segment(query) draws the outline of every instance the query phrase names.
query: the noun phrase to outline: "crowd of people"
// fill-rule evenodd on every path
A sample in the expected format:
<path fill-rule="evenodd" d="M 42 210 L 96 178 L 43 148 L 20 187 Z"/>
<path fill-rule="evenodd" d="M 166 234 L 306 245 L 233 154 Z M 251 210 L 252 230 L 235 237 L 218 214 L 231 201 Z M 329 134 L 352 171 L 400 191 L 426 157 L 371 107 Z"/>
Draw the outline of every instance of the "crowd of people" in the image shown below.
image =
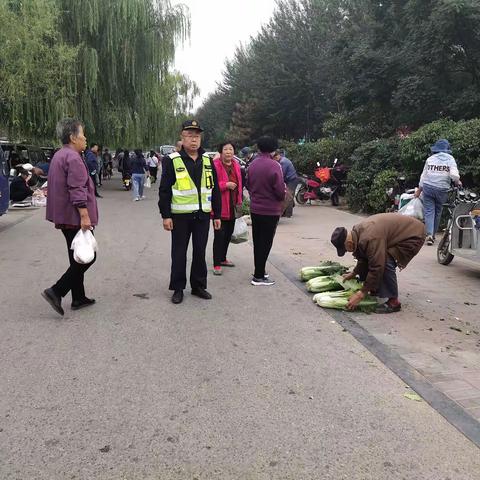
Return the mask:
<path fill-rule="evenodd" d="M 192 295 L 209 300 L 212 296 L 207 289 L 207 273 L 206 250 L 211 223 L 214 231 L 213 250 L 213 274 L 222 275 L 222 269 L 236 266 L 227 256 L 237 219 L 242 216 L 244 194 L 249 196 L 252 233 L 254 271 L 249 283 L 254 286 L 270 286 L 276 284 L 265 268 L 273 243 L 280 216 L 291 216 L 294 190 L 296 186 L 296 173 L 292 163 L 279 151 L 278 140 L 268 135 L 257 140 L 257 154 L 249 156 L 246 167 L 238 162 L 234 142 L 222 142 L 214 159 L 210 158 L 202 147 L 202 128 L 195 119 L 182 123 L 181 138 L 174 152 L 161 158 L 153 150 L 145 157 L 141 150 L 117 152 L 115 158 L 123 175 L 132 175 L 134 201 L 142 200 L 144 181 L 155 182 L 161 167 L 158 205 L 165 230 L 171 233 L 171 265 L 169 289 L 173 292 L 171 299 L 174 304 L 182 303 L 187 285 L 187 251 L 191 239 L 193 251 L 189 278 Z M 388 300 L 379 308 L 380 313 L 392 313 L 401 309 L 395 270 L 406 266 L 419 251 L 426 240 L 430 244 L 438 222 L 437 202 L 442 201 L 450 179 L 460 186 L 458 171 L 447 140 L 441 140 L 432 147 L 432 155 L 427 161 L 417 194 L 423 193 L 427 227 L 417 219 L 391 213 L 372 216 L 349 231 L 342 226 L 334 230 L 331 240 L 340 256 L 351 251 L 359 262 L 348 278 L 357 276 L 364 280 L 364 288 L 350 298 L 349 307 L 354 309 L 366 294 L 379 294 Z M 85 295 L 84 274 L 95 261 L 83 265 L 76 262 L 70 249 L 73 240 L 79 231 L 93 230 L 98 223 L 97 182 L 112 165 L 112 158 L 107 149 L 103 151 L 101 169 L 98 162 L 100 147 L 93 143 L 87 150 L 83 125 L 75 119 L 65 119 L 58 123 L 57 132 L 63 146 L 54 156 L 49 167 L 47 217 L 66 238 L 70 266 L 59 280 L 43 292 L 43 296 L 57 312 L 63 315 L 62 299 L 70 291 L 72 295 L 72 309 L 93 305 L 94 301 Z"/>

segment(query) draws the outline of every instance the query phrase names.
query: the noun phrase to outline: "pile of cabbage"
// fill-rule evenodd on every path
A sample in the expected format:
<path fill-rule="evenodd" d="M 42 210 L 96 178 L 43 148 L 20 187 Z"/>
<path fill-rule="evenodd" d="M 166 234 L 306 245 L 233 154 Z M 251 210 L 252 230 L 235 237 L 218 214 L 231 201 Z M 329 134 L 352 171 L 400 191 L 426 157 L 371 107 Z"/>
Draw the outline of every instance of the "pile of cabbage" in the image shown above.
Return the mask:
<path fill-rule="evenodd" d="M 344 280 L 342 275 L 349 270 L 337 262 L 325 261 L 314 267 L 305 267 L 300 270 L 300 279 L 305 282 L 308 291 L 314 293 L 313 300 L 319 307 L 346 310 L 349 298 L 363 287 L 363 283 L 357 280 Z M 357 310 L 367 313 L 374 312 L 378 304 L 375 298 L 367 296 L 357 305 Z"/>

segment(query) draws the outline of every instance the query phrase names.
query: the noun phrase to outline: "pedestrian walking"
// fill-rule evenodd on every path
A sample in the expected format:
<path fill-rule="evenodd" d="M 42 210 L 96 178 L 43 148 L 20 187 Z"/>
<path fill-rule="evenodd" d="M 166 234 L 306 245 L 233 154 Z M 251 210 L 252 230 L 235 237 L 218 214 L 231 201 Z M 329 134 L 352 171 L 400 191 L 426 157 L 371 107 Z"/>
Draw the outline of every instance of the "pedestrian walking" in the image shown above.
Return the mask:
<path fill-rule="evenodd" d="M 113 172 L 113 163 L 112 156 L 109 151 L 106 147 L 102 156 L 103 164 L 103 179 L 107 179 L 106 178 L 110 179 Z"/>
<path fill-rule="evenodd" d="M 247 188 L 250 194 L 250 206 L 252 225 L 252 232 L 254 248 L 254 259 L 255 269 L 251 284 L 255 286 L 269 286 L 275 283 L 265 272 L 265 267 L 273 242 L 280 216 L 282 214 L 286 191 L 282 170 L 278 162 L 273 159 L 274 152 L 278 149 L 278 141 L 274 138 L 266 136 L 259 139 L 257 143 L 259 153 L 250 164 L 247 171 Z"/>
<path fill-rule="evenodd" d="M 103 147 L 99 146 L 97 154 L 97 172 L 96 177 L 98 186 L 103 186 L 102 179 L 103 181 L 103 170 L 104 172 L 103 163 L 102 148 Z"/>
<path fill-rule="evenodd" d="M 285 156 L 283 151 L 277 150 L 274 155 L 274 159 L 279 162 L 282 169 L 283 176 L 284 182 L 287 187 L 287 191 L 284 206 L 284 210 L 282 213 L 282 217 L 290 218 L 293 214 L 295 189 L 296 189 L 298 182 L 298 176 L 295 168 L 292 162 Z"/>
<path fill-rule="evenodd" d="M 187 251 L 191 236 L 193 251 L 190 276 L 191 294 L 204 299 L 212 299 L 211 295 L 207 290 L 207 268 L 205 256 L 210 224 L 210 216 L 213 211 L 213 222 L 215 231 L 221 228 L 221 200 L 216 173 L 209 158 L 201 146 L 201 134 L 203 130 L 197 120 L 188 120 L 181 125 L 182 149 L 164 157 L 162 161 L 163 170 L 159 190 L 159 206 L 163 221 L 164 230 L 171 231 L 172 239 L 171 253 L 172 263 L 169 289 L 173 291 L 172 302 L 176 304 L 182 303 L 184 296 L 183 292 L 186 287 L 186 271 Z"/>
<path fill-rule="evenodd" d="M 426 160 L 422 174 L 420 178 L 419 186 L 415 194 L 418 198 L 423 191 L 424 216 L 427 234 L 426 242 L 429 246 L 434 244 L 436 232 L 438 231 L 443 205 L 447 201 L 448 193 L 452 181 L 457 186 L 461 187 L 460 176 L 456 162 L 452 155 L 450 143 L 445 139 L 439 139 L 431 148 L 432 155 Z"/>
<path fill-rule="evenodd" d="M 241 211 L 243 196 L 243 186 L 241 168 L 238 162 L 235 158 L 235 147 L 233 143 L 229 141 L 219 145 L 218 150 L 220 157 L 214 160 L 213 163 L 218 180 L 219 189 L 221 193 L 221 228 L 214 231 L 213 253 L 214 267 L 213 273 L 216 275 L 222 275 L 222 267 L 234 267 L 234 263 L 227 259 L 227 253 L 234 229 L 237 212 Z"/>
<path fill-rule="evenodd" d="M 159 160 L 156 154 L 153 150 L 151 150 L 147 159 L 147 165 L 149 169 L 151 179 L 152 183 L 156 183 L 157 179 Z"/>
<path fill-rule="evenodd" d="M 57 124 L 57 134 L 62 143 L 63 147 L 55 153 L 51 161 L 48 179 L 48 192 L 46 212 L 46 219 L 54 224 L 56 228 L 61 230 L 65 238 L 70 266 L 60 279 L 51 287 L 43 291 L 42 295 L 57 313 L 64 316 L 64 311 L 62 307 L 62 298 L 71 292 L 72 299 L 71 308 L 75 310 L 95 304 L 95 300 L 86 297 L 84 285 L 84 274 L 96 260 L 96 255 L 93 261 L 87 264 L 80 264 L 75 261 L 71 245 L 74 238 L 81 228 L 85 231 L 93 229 L 98 223 L 98 213 L 93 180 L 80 153 L 86 149 L 86 140 L 81 122 L 70 118 L 66 118 Z"/>
<path fill-rule="evenodd" d="M 97 159 L 97 155 L 99 147 L 97 143 L 92 143 L 89 149 L 85 151 L 85 160 L 88 170 L 90 176 L 94 185 L 95 196 L 99 198 L 103 198 L 98 192 L 97 187 L 97 183 L 96 179 L 98 167 Z"/>
<path fill-rule="evenodd" d="M 133 187 L 133 200 L 138 201 L 146 197 L 143 195 L 145 178 L 145 174 L 150 175 L 148 167 L 145 158 L 141 149 L 135 149 L 134 152 L 134 156 L 131 163 L 131 167 Z"/>
<path fill-rule="evenodd" d="M 393 313 L 401 310 L 401 304 L 399 300 L 398 287 L 396 268 L 404 269 L 419 252 L 425 241 L 425 225 L 415 218 L 391 213 L 384 213 L 371 216 L 353 227 L 350 232 L 344 227 L 339 227 L 334 230 L 331 239 L 332 244 L 336 247 L 338 256 L 343 257 L 347 251 L 352 252 L 357 261 L 353 272 L 343 277 L 348 280 L 359 276 L 360 280 L 364 281 L 364 285 L 361 290 L 350 297 L 347 307 L 352 311 L 369 293 L 387 301 L 377 308 L 377 313 Z"/>

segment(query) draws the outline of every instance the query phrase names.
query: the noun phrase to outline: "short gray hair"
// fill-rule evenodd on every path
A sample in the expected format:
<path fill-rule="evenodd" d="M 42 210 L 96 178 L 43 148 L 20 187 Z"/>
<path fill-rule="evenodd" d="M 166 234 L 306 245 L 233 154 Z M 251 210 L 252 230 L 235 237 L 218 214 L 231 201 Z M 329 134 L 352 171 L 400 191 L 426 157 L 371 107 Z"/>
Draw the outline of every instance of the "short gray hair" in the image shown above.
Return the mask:
<path fill-rule="evenodd" d="M 64 118 L 58 122 L 56 128 L 56 132 L 57 136 L 64 146 L 70 143 L 70 135 L 78 135 L 79 131 L 79 127 L 83 125 L 81 121 L 77 119 L 71 118 Z"/>

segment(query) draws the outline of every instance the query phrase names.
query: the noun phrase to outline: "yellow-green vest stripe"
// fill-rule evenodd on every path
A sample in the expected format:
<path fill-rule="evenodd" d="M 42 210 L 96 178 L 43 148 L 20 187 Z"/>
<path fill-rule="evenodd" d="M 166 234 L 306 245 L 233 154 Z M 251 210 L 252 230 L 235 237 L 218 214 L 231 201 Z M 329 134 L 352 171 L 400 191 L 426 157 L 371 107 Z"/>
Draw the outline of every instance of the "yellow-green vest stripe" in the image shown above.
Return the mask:
<path fill-rule="evenodd" d="M 179 153 L 174 153 L 169 156 L 172 160 L 176 178 L 176 182 L 172 187 L 172 194 L 171 211 L 175 214 L 192 213 L 201 210 L 207 213 L 212 212 L 211 202 L 211 198 L 213 186 L 213 178 L 212 165 L 209 157 L 205 155 L 202 156 L 202 168 L 201 191 L 199 192 L 193 180 L 190 176 L 182 158 Z"/>

